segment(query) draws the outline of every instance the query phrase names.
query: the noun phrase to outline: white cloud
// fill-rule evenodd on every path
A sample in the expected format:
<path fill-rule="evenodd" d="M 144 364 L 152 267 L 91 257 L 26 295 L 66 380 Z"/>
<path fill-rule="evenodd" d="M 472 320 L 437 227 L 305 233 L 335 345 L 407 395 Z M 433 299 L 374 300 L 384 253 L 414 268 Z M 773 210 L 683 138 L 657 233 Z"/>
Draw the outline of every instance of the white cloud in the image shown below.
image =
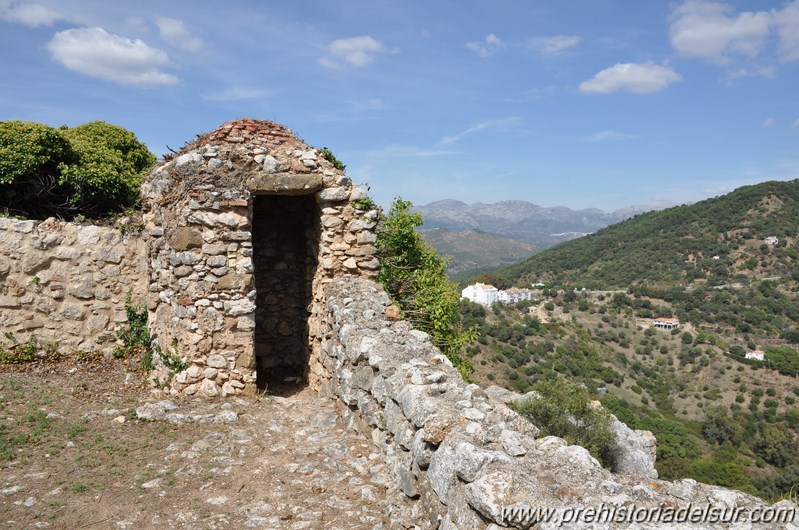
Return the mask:
<path fill-rule="evenodd" d="M 582 138 L 580 138 L 580 141 L 592 143 L 619 140 L 634 139 L 638 137 L 637 135 L 629 134 L 611 130 L 603 130 Z"/>
<path fill-rule="evenodd" d="M 81 28 L 58 32 L 46 46 L 54 59 L 69 69 L 93 77 L 115 82 L 122 85 L 131 85 L 152 86 L 177 84 L 178 80 L 175 76 L 163 72 L 159 69 L 169 64 L 168 55 L 161 50 L 149 46 L 139 39 L 134 40 L 109 33 L 101 28 Z"/>
<path fill-rule="evenodd" d="M 270 90 L 242 87 L 233 87 L 216 92 L 208 93 L 202 95 L 203 99 L 210 101 L 216 101 L 220 102 L 225 101 L 236 101 L 252 99 L 259 99 L 268 97 L 274 94 Z"/>
<path fill-rule="evenodd" d="M 449 145 L 457 142 L 467 136 L 477 132 L 489 129 L 502 129 L 506 127 L 520 122 L 522 120 L 517 116 L 514 116 L 495 120 L 490 120 L 478 123 L 455 135 L 442 138 L 438 144 L 440 146 Z"/>
<path fill-rule="evenodd" d="M 776 122 L 775 118 L 771 117 L 768 118 L 762 122 L 762 127 L 765 128 L 769 128 L 773 127 L 776 123 Z"/>
<path fill-rule="evenodd" d="M 798 119 L 792 124 L 792 128 L 795 129 L 799 129 L 799 119 Z"/>
<path fill-rule="evenodd" d="M 784 62 L 790 62 L 799 60 L 799 1 L 795 1 L 788 5 L 781 11 L 773 11 L 772 13 L 779 37 L 779 49 L 780 59 Z"/>
<path fill-rule="evenodd" d="M 770 31 L 771 15 L 766 12 L 744 12 L 734 15 L 732 6 L 726 4 L 701 0 L 688 0 L 673 10 L 670 19 L 670 40 L 673 47 L 681 55 L 717 61 L 723 61 L 729 53 L 738 53 L 753 57 L 760 52 Z"/>
<path fill-rule="evenodd" d="M 737 70 L 728 72 L 725 78 L 725 82 L 729 84 L 731 82 L 741 78 L 759 76 L 767 78 L 774 78 L 777 74 L 777 69 L 772 66 L 754 66 L 750 68 L 740 68 Z"/>
<path fill-rule="evenodd" d="M 483 42 L 470 42 L 466 43 L 466 47 L 478 54 L 478 56 L 485 58 L 493 54 L 497 51 L 506 47 L 507 47 L 507 44 L 494 34 L 490 33 L 485 38 Z"/>
<path fill-rule="evenodd" d="M 364 67 L 374 62 L 376 54 L 386 52 L 382 44 L 371 36 L 359 36 L 356 37 L 333 40 L 328 46 L 328 50 L 336 59 L 321 58 L 318 63 L 326 67 L 335 68 L 340 66 L 339 59 L 350 65 L 358 67 Z"/>
<path fill-rule="evenodd" d="M 575 47 L 579 45 L 581 41 L 580 36 L 568 35 L 557 35 L 555 36 L 536 39 L 536 46 L 540 52 L 545 55 L 552 55 Z"/>
<path fill-rule="evenodd" d="M 156 20 L 156 24 L 159 30 L 161 37 L 167 42 L 183 50 L 191 52 L 200 52 L 204 46 L 202 39 L 192 35 L 186 28 L 182 20 L 163 17 Z"/>
<path fill-rule="evenodd" d="M 0 3 L 0 19 L 15 23 L 19 23 L 32 28 L 43 26 L 51 26 L 56 22 L 60 20 L 69 20 L 66 16 L 60 12 L 44 5 L 31 3 L 21 3 L 5 1 Z"/>
<path fill-rule="evenodd" d="M 580 91 L 586 93 L 612 93 L 618 91 L 625 91 L 637 94 L 644 94 L 656 92 L 665 89 L 669 84 L 682 80 L 681 76 L 670 68 L 654 64 L 650 61 L 645 63 L 631 63 L 617 64 L 612 67 L 603 70 L 594 75 L 591 79 L 580 84 Z"/>

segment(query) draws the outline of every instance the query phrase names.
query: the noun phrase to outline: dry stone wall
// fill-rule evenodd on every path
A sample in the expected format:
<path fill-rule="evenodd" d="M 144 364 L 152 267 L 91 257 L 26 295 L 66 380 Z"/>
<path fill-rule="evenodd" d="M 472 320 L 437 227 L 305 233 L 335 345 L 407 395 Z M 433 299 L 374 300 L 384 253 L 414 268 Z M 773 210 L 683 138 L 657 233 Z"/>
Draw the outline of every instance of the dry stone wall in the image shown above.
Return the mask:
<path fill-rule="evenodd" d="M 78 351 L 110 354 L 116 342 L 116 329 L 126 322 L 125 300 L 129 291 L 133 303 L 143 303 L 147 293 L 145 249 L 143 239 L 137 232 L 127 233 L 115 228 L 62 222 L 54 219 L 40 221 L 0 218 L 0 331 L 11 332 L 18 343 L 34 341 L 43 346 L 47 343 L 56 344 L 59 352 L 66 354 Z"/>
<path fill-rule="evenodd" d="M 290 374 L 306 380 L 316 389 L 330 376 L 312 354 L 320 349 L 319 322 L 326 305 L 325 286 L 336 278 L 348 275 L 374 277 L 379 264 L 374 254 L 376 211 L 357 207 L 367 195 L 318 151 L 306 145 L 284 127 L 269 121 L 241 119 L 226 123 L 210 134 L 200 136 L 174 157 L 152 170 L 144 186 L 150 278 L 149 282 L 152 335 L 162 350 L 179 357 L 187 364 L 187 369 L 173 374 L 163 365 L 152 376 L 170 382 L 170 392 L 212 396 L 254 392 L 257 387 Z"/>
<path fill-rule="evenodd" d="M 701 484 L 689 479 L 670 482 L 654 479 L 653 438 L 646 433 L 631 430 L 620 424 L 622 446 L 616 449 L 622 466 L 616 474 L 605 469 L 582 447 L 570 445 L 555 436 L 538 437 L 538 429 L 504 404 L 515 396 L 495 387 L 485 390 L 465 382 L 424 333 L 411 329 L 407 323 L 383 318 L 390 301 L 386 293 L 370 280 L 341 278 L 330 286 L 326 329 L 319 360 L 333 376 L 321 390 L 338 399 L 346 424 L 367 434 L 381 450 L 394 474 L 389 493 L 396 528 L 484 529 L 529 528 L 524 509 L 553 508 L 564 517 L 567 512 L 595 508 L 634 510 L 712 506 L 718 509 L 765 509 L 763 501 L 745 493 Z M 563 528 L 774 528 L 774 524 L 681 524 L 645 521 L 637 524 L 634 520 L 618 522 L 568 523 Z M 558 528 L 557 520 L 538 523 L 534 528 Z M 796 505 L 783 501 L 775 507 L 796 510 Z M 505 508 L 515 508 L 517 516 L 509 518 Z M 797 530 L 796 523 L 779 526 Z"/>

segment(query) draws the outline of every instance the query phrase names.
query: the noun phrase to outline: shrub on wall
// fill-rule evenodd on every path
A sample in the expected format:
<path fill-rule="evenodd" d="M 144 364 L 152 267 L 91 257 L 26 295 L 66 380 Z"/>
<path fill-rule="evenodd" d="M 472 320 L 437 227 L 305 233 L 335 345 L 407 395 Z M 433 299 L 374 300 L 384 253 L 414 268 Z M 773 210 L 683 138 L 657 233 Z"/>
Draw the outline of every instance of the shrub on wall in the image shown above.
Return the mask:
<path fill-rule="evenodd" d="M 85 214 L 102 214 L 123 209 L 133 204 L 137 201 L 145 170 L 155 163 L 156 158 L 146 147 L 137 140 L 135 134 L 121 127 L 100 121 L 96 121 L 62 131 L 64 135 L 70 142 L 77 156 L 77 163 L 61 165 L 61 184 L 71 190 L 70 205 Z"/>
<path fill-rule="evenodd" d="M 144 172 L 156 159 L 133 133 L 123 128 L 100 121 L 85 124 L 71 129 L 64 127 L 56 129 L 43 124 L 18 121 L 0 121 L 0 211 L 10 214 L 34 218 L 53 216 L 70 219 L 78 215 L 94 217 L 122 211 L 136 203 Z"/>
<path fill-rule="evenodd" d="M 512 408 L 542 430 L 542 436 L 552 435 L 565 439 L 568 443 L 579 445 L 585 448 L 607 468 L 612 468 L 614 464 L 613 447 L 617 438 L 611 427 L 611 414 L 601 406 L 594 406 L 587 390 L 562 380 L 544 380 L 534 384 L 534 389 L 540 396 L 536 398 L 532 398 L 513 404 Z"/>
<path fill-rule="evenodd" d="M 463 348 L 477 336 L 476 328 L 463 329 L 458 323 L 460 294 L 455 284 L 448 279 L 445 273 L 447 260 L 437 255 L 434 249 L 425 243 L 416 230 L 423 222 L 420 214 L 410 212 L 411 202 L 397 198 L 378 229 L 376 246 L 381 265 L 378 275 L 378 280 L 402 310 L 404 317 L 417 328 L 430 334 L 433 342 L 449 358 L 467 381 L 474 369 L 467 359 L 460 356 Z"/>
<path fill-rule="evenodd" d="M 60 165 L 74 163 L 77 158 L 68 140 L 58 130 L 43 124 L 18 121 L 2 121 L 0 125 L 0 207 L 16 214 L 38 217 L 66 202 L 67 198 L 59 185 Z"/>

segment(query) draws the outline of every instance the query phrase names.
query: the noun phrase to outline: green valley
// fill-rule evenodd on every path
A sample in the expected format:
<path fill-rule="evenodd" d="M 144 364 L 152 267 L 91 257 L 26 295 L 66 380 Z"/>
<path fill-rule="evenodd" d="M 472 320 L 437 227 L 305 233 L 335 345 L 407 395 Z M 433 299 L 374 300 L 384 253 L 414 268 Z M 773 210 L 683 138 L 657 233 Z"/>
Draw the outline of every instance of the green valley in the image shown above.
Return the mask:
<path fill-rule="evenodd" d="M 799 303 L 799 182 L 770 182 L 741 188 L 727 195 L 688 206 L 647 213 L 543 251 L 522 262 L 476 278 L 503 288 L 544 281 L 548 287 L 535 291 L 535 300 L 487 308 L 462 300 L 461 324 L 477 326 L 482 336 L 467 347 L 466 354 L 476 369 L 474 379 L 482 385 L 497 384 L 521 392 L 529 392 L 538 381 L 565 380 L 583 386 L 628 426 L 652 431 L 658 439 L 658 470 L 662 478 L 690 477 L 703 482 L 731 487 L 772 499 L 793 494 L 799 478 Z M 678 319 L 679 325 L 669 331 L 654 328 L 654 319 Z M 749 358 L 760 352 L 765 359 Z"/>

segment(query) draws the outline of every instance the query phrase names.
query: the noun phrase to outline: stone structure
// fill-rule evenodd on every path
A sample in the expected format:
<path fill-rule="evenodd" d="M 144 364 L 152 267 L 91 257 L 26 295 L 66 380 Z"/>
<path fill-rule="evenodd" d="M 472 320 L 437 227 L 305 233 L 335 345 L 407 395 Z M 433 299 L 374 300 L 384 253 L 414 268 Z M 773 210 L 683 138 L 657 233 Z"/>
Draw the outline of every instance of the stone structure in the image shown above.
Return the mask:
<path fill-rule="evenodd" d="M 529 527 L 528 507 L 560 509 L 552 522 L 539 522 L 535 528 L 556 528 L 568 509 L 703 508 L 765 510 L 763 501 L 747 494 L 685 480 L 670 482 L 657 480 L 653 467 L 654 438 L 617 422 L 616 474 L 604 469 L 586 450 L 554 437 L 538 437 L 538 429 L 505 405 L 517 396 L 497 388 L 483 389 L 466 383 L 426 336 L 392 314 L 389 296 L 371 280 L 378 266 L 373 245 L 377 212 L 358 208 L 366 194 L 285 128 L 270 122 L 237 120 L 199 138 L 150 173 L 144 188 L 147 207 L 145 239 L 110 228 L 63 223 L 0 219 L 0 329 L 13 332 L 19 340 L 60 341 L 62 348 L 111 352 L 117 326 L 125 322 L 125 296 L 130 289 L 134 303 L 149 295 L 150 330 L 164 353 L 186 361 L 188 368 L 173 374 L 163 360 L 153 377 L 172 382 L 163 392 L 215 396 L 254 391 L 257 384 L 292 377 L 308 380 L 321 394 L 335 398 L 346 426 L 364 432 L 382 454 L 391 474 L 387 497 L 393 528 L 488 529 Z M 568 528 L 775 528 L 774 521 L 756 524 L 623 523 L 566 523 Z M 777 507 L 796 511 L 796 505 L 783 500 Z M 779 527 L 799 530 L 797 523 L 779 523 Z"/>
<path fill-rule="evenodd" d="M 144 186 L 150 278 L 152 335 L 163 351 L 181 358 L 189 368 L 173 375 L 164 366 L 153 375 L 161 380 L 171 379 L 172 388 L 186 394 L 229 395 L 294 380 L 307 380 L 315 388 L 330 376 L 317 361 L 320 341 L 317 325 L 326 302 L 325 286 L 342 275 L 373 276 L 378 266 L 374 246 L 377 211 L 357 207 L 367 195 L 320 153 L 301 142 L 289 130 L 273 122 L 241 119 L 227 123 L 188 144 L 177 156 L 152 169 Z"/>
<path fill-rule="evenodd" d="M 136 233 L 126 233 L 115 228 L 62 222 L 51 218 L 45 221 L 17 220 L 0 217 L 0 331 L 12 333 L 16 343 L 37 342 L 42 349 L 53 349 L 65 354 L 77 351 L 111 353 L 116 340 L 116 327 L 126 321 L 125 302 L 128 290 L 134 302 L 142 301 L 147 289 L 143 239 Z M 10 340 L 0 336 L 0 343 L 10 346 Z"/>
<path fill-rule="evenodd" d="M 370 280 L 343 278 L 332 285 L 321 352 L 325 368 L 334 376 L 321 390 L 337 399 L 345 423 L 369 436 L 384 455 L 393 476 L 388 495 L 394 527 L 452 530 L 472 529 L 531 528 L 533 508 L 555 509 L 550 522 L 541 521 L 533 528 L 640 529 L 702 528 L 799 529 L 797 505 L 784 500 L 772 507 L 795 517 L 792 524 L 769 519 L 752 524 L 743 519 L 737 524 L 725 523 L 718 514 L 759 510 L 761 515 L 773 514 L 762 500 L 742 492 L 701 484 L 689 478 L 672 482 L 655 479 L 653 437 L 644 431 L 633 431 L 617 421 L 613 426 L 619 437 L 616 474 L 603 468 L 585 449 L 552 436 L 538 437 L 538 429 L 504 404 L 519 396 L 493 386 L 485 390 L 465 382 L 424 333 L 412 329 L 405 321 L 391 321 L 383 317 L 390 301 L 386 293 Z M 675 512 L 689 508 L 700 512 L 708 507 L 718 510 L 716 522 L 697 520 L 677 524 Z M 588 509 L 604 510 L 604 520 L 597 515 L 593 523 L 572 518 Z M 647 518 L 661 509 L 661 521 Z"/>

